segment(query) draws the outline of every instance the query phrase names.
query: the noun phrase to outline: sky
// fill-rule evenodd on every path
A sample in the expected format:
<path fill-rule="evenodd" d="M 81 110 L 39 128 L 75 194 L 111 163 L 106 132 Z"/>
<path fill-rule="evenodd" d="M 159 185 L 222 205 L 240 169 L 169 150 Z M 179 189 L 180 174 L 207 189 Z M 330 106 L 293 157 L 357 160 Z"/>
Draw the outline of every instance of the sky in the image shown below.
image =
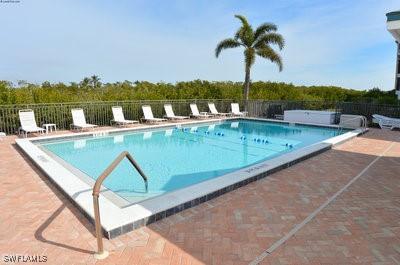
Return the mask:
<path fill-rule="evenodd" d="M 233 15 L 238 14 L 246 16 L 253 27 L 265 22 L 275 23 L 287 44 L 281 52 L 285 69 L 279 73 L 277 66 L 259 57 L 252 69 L 252 81 L 272 81 L 292 83 L 298 85 L 333 85 L 356 89 L 369 89 L 376 87 L 386 90 L 393 90 L 394 82 L 396 46 L 394 40 L 386 29 L 386 13 L 400 8 L 399 0 L 247 0 L 122 0 L 114 1 L 106 0 L 14 0 L 14 2 L 0 1 L 0 22 L 2 26 L 0 45 L 0 80 L 26 80 L 34 83 L 49 82 L 78 82 L 86 76 L 98 75 L 103 82 L 129 81 L 173 82 L 200 79 L 214 81 L 244 81 L 243 51 L 239 49 L 224 50 L 218 59 L 213 54 L 219 40 L 233 36 L 240 23 Z"/>

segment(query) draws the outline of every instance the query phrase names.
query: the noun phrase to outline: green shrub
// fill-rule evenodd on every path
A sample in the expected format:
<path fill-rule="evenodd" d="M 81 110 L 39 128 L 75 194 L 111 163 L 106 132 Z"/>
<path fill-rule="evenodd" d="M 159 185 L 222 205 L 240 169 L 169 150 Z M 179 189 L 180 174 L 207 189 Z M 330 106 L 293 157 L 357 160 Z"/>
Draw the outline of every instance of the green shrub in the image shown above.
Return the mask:
<path fill-rule="evenodd" d="M 216 82 L 200 80 L 196 80 L 184 82 L 178 82 L 174 84 L 161 82 L 159 83 L 154 83 L 143 81 L 134 83 L 129 81 L 102 84 L 98 82 L 94 86 L 90 79 L 86 78 L 82 82 L 69 84 L 44 82 L 40 85 L 21 82 L 19 86 L 14 87 L 11 82 L 5 81 L 0 81 L 0 105 L 11 104 L 46 103 L 71 102 L 103 101 L 144 100 L 183 99 L 231 99 L 238 100 L 242 99 L 243 87 L 241 82 L 233 82 L 229 81 L 221 82 Z M 277 100 L 310 100 L 360 102 L 399 104 L 394 91 L 382 91 L 377 88 L 361 91 L 332 86 L 296 86 L 292 84 L 273 82 L 259 82 L 252 83 L 250 93 L 250 99 Z"/>

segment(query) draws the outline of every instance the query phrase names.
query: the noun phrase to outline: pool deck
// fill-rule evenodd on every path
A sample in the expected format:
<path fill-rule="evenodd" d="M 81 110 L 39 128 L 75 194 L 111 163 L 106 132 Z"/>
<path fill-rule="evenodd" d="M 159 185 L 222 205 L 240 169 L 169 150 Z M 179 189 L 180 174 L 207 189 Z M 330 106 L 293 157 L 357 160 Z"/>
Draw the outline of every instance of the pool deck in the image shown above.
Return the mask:
<path fill-rule="evenodd" d="M 92 255 L 97 246 L 92 224 L 79 212 L 15 146 L 15 136 L 9 136 L 0 142 L 0 210 L 0 254 L 2 263 L 5 255 L 17 254 L 34 255 L 45 255 L 48 261 L 44 264 L 258 264 L 400 264 L 400 132 L 371 129 L 368 133 L 350 140 L 323 153 L 207 202 L 111 240 L 104 239 L 105 247 L 111 255 L 103 261 L 96 261 Z"/>

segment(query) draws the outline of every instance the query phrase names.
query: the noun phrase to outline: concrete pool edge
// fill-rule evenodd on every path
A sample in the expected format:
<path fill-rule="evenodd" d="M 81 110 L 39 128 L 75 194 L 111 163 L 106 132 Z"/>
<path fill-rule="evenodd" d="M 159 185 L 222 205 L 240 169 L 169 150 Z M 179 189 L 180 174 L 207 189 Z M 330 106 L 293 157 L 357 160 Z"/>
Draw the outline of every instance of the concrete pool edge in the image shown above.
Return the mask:
<path fill-rule="evenodd" d="M 316 155 L 329 149 L 333 146 L 356 136 L 365 131 L 357 129 L 312 145 L 294 151 L 249 167 L 206 181 L 193 185 L 184 189 L 171 192 L 136 204 L 121 208 L 116 205 L 103 196 L 100 196 L 100 208 L 102 224 L 104 233 L 108 238 L 112 238 L 135 229 L 197 205 L 272 174 L 277 171 Z M 89 220 L 93 222 L 92 187 L 75 176 L 32 143 L 45 138 L 59 138 L 64 136 L 41 137 L 28 139 L 17 139 L 16 143 L 64 194 L 87 216 Z M 177 125 L 187 125 L 203 123 L 214 123 L 222 120 L 209 120 L 187 123 L 164 124 L 157 126 L 152 126 L 137 128 L 110 130 L 114 132 L 129 131 L 138 131 L 168 127 L 173 127 Z M 68 137 L 76 137 L 82 134 L 67 134 Z M 255 120 L 266 121 L 272 121 L 258 118 Z M 88 135 L 94 134 L 90 132 L 83 134 Z"/>

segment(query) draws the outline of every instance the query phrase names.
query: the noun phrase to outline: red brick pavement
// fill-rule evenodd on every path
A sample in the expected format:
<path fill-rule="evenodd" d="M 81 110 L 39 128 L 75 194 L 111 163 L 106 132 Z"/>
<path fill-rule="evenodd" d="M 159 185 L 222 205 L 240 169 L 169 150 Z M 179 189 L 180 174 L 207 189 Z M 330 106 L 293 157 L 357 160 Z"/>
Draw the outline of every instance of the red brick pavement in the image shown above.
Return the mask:
<path fill-rule="evenodd" d="M 17 149 L 13 143 L 15 137 L 8 137 L 0 143 L 0 255 L 11 254 L 46 255 L 49 264 L 248 264 L 281 238 L 357 175 L 380 154 L 391 145 L 389 151 L 366 171 L 360 178 L 293 236 L 263 260 L 261 264 L 400 264 L 400 132 L 394 131 L 372 130 L 363 136 L 349 141 L 331 150 L 215 199 L 145 227 L 111 240 L 104 240 L 106 249 L 110 251 L 110 256 L 106 260 L 96 261 L 91 253 L 97 248 L 92 225 Z"/>

